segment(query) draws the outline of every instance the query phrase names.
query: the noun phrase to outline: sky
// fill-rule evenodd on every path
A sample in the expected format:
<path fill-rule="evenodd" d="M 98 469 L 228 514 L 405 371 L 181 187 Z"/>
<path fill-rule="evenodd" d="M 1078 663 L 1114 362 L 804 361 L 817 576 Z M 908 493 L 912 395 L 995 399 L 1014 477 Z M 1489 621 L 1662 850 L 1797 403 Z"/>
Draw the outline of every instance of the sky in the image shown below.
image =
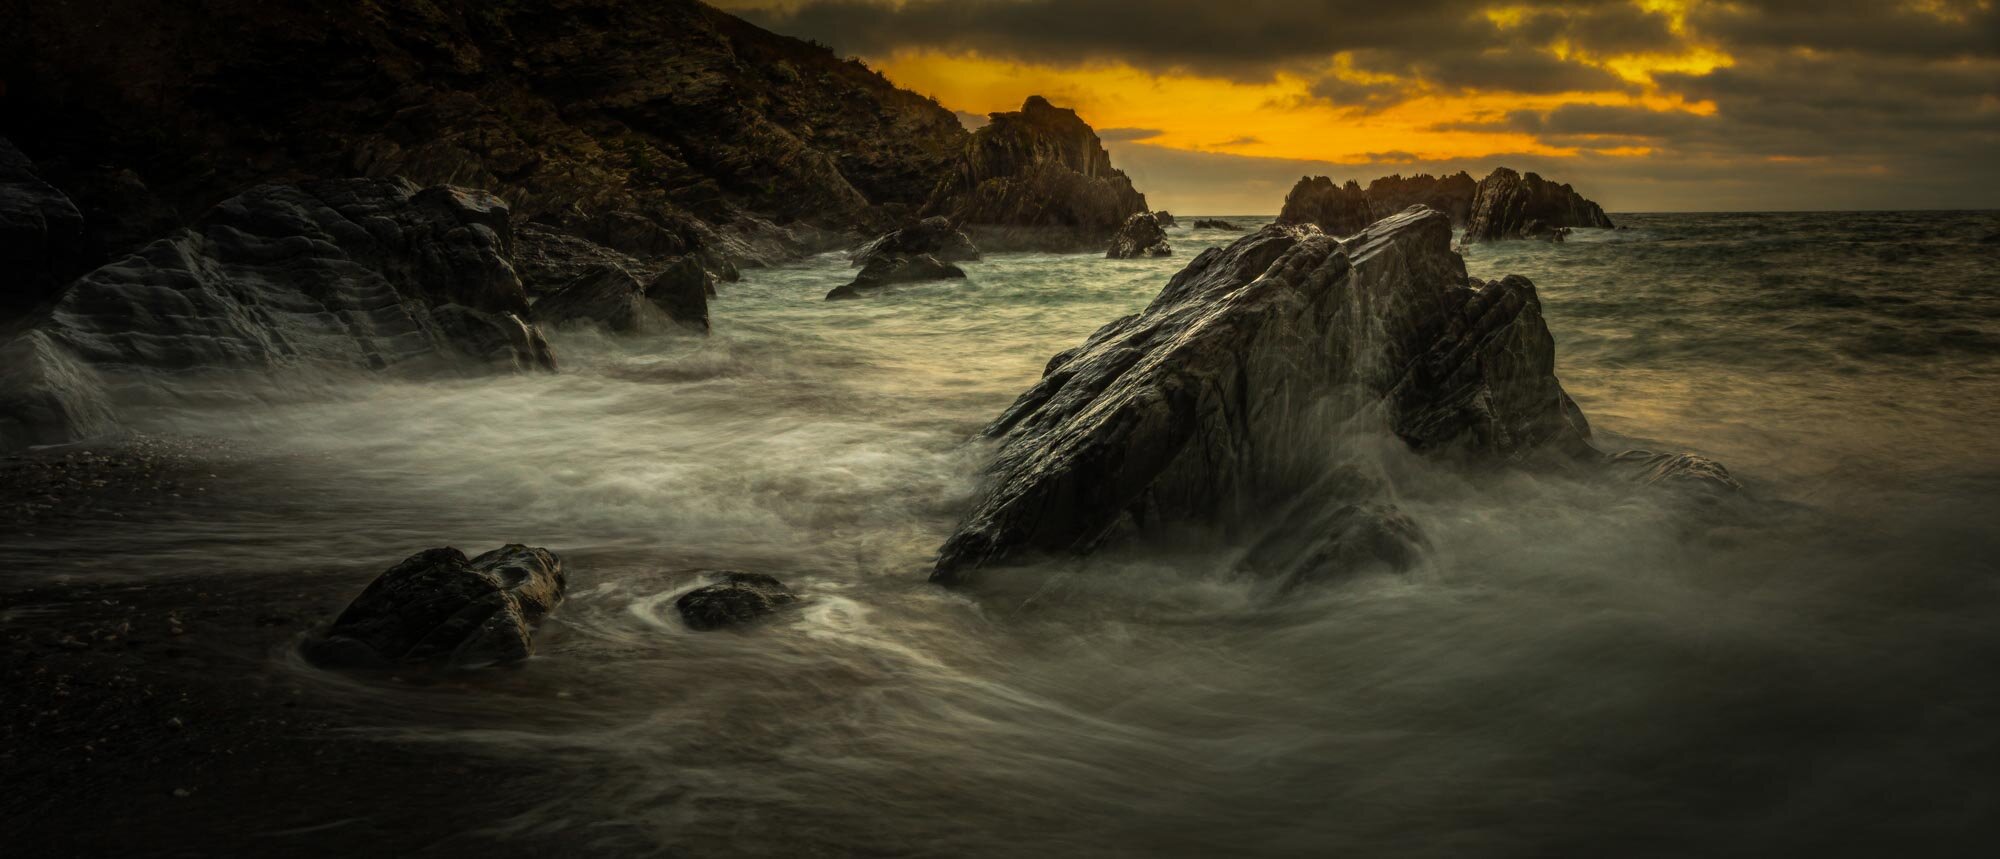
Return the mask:
<path fill-rule="evenodd" d="M 710 0 L 780 34 L 819 40 L 956 111 L 972 126 L 1036 93 L 1080 112 L 1155 209 L 1209 214 L 1274 212 L 1297 177 L 1310 174 L 1363 181 L 1393 173 L 1471 171 L 1476 177 L 1503 165 L 1571 183 L 1612 212 L 2000 208 L 2000 11 L 1995 0 L 1600 0 L 1497 2 L 1472 0 Z"/>

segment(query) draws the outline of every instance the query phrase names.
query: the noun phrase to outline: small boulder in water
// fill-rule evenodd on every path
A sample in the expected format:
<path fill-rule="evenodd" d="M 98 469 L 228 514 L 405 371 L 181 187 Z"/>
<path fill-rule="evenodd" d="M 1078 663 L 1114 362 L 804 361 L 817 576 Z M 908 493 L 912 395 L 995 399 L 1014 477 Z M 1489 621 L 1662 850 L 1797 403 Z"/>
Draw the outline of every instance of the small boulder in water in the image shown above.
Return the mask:
<path fill-rule="evenodd" d="M 695 256 L 687 255 L 676 259 L 651 280 L 645 288 L 645 297 L 674 321 L 689 328 L 705 333 L 710 330 L 708 298 L 716 294 L 714 277 L 705 270 Z"/>
<path fill-rule="evenodd" d="M 721 581 L 694 589 L 676 600 L 676 607 L 689 628 L 704 631 L 742 623 L 770 614 L 797 601 L 798 597 L 777 578 L 764 574 L 729 571 L 718 574 Z"/>
<path fill-rule="evenodd" d="M 581 323 L 594 323 L 616 333 L 634 332 L 642 327 L 646 312 L 646 291 L 635 276 L 622 266 L 607 264 L 593 267 L 570 283 L 532 305 L 530 314 L 537 324 L 557 327 Z"/>
<path fill-rule="evenodd" d="M 1155 215 L 1149 212 L 1141 212 L 1131 216 L 1113 239 L 1106 256 L 1111 259 L 1127 259 L 1141 257 L 1162 257 L 1171 255 L 1172 249 Z"/>
<path fill-rule="evenodd" d="M 1243 228 L 1225 220 L 1219 219 L 1197 219 L 1193 224 L 1193 229 L 1207 229 L 1236 232 L 1240 232 Z"/>
<path fill-rule="evenodd" d="M 885 234 L 864 245 L 853 253 L 852 264 L 861 268 L 883 257 L 902 258 L 929 255 L 942 262 L 976 261 L 982 258 L 979 250 L 965 233 L 955 228 L 949 219 L 941 216 L 928 218 Z"/>
<path fill-rule="evenodd" d="M 878 257 L 868 263 L 852 282 L 836 288 L 826 295 L 827 300 L 849 299 L 896 284 L 947 279 L 961 279 L 966 277 L 964 270 L 929 255 L 920 255 L 912 257 Z"/>
<path fill-rule="evenodd" d="M 376 578 L 327 629 L 304 644 L 304 655 L 318 665 L 345 668 L 424 664 L 448 667 L 467 667 L 523 660 L 532 653 L 536 627 L 563 600 L 566 582 L 559 557 L 545 549 L 511 544 L 470 559 L 454 547 L 437 548 L 418 553 Z"/>

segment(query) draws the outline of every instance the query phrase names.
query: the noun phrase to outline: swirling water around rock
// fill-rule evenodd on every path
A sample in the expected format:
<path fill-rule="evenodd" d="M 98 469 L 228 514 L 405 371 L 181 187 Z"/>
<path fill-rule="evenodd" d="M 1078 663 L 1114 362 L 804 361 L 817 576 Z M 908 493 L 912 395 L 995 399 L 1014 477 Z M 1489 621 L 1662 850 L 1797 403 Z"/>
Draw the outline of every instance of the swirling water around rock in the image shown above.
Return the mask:
<path fill-rule="evenodd" d="M 1602 440 L 1713 454 L 1744 480 L 1757 506 L 1719 523 L 1623 485 L 1437 467 L 1388 441 L 1351 440 L 1349 454 L 1385 478 L 1432 545 L 1420 565 L 1272 597 L 1266 584 L 1232 572 L 1244 548 L 1207 535 L 1048 567 L 972 594 L 925 584 L 930 558 L 972 497 L 987 447 L 969 439 L 1039 375 L 1049 356 L 1151 300 L 1172 271 L 1234 234 L 1170 229 L 1178 258 L 1002 254 L 963 264 L 966 280 L 906 285 L 856 303 L 821 300 L 854 273 L 840 256 L 747 274 L 715 299 L 711 338 L 555 335 L 564 373 L 423 383 L 367 381 L 281 398 L 264 389 L 134 417 L 145 432 L 225 441 L 229 456 L 175 510 L 93 512 L 20 532 L 14 550 L 51 575 L 202 576 L 275 592 L 347 595 L 418 548 L 526 542 L 560 552 L 571 586 L 527 669 L 446 685 L 359 683 L 281 659 L 266 666 L 306 686 L 312 706 L 349 712 L 357 741 L 414 742 L 468 757 L 526 763 L 533 773 L 479 795 L 487 827 L 434 833 L 445 843 L 552 833 L 590 852 L 1154 855 L 1352 851 L 1376 855 L 1687 853 L 1748 844 L 1777 853 L 1891 846 L 1799 821 L 1907 821 L 1894 847 L 1992 825 L 2000 686 L 1991 680 L 2000 542 L 1982 515 L 2000 496 L 2000 299 L 1984 281 L 1996 261 L 1990 215 L 1620 216 L 1625 231 L 1578 230 L 1566 244 L 1477 244 L 1466 255 L 1473 275 L 1534 277 L 1558 345 L 1557 370 Z M 802 597 L 796 607 L 741 629 L 691 633 L 673 603 L 719 569 L 775 573 Z"/>

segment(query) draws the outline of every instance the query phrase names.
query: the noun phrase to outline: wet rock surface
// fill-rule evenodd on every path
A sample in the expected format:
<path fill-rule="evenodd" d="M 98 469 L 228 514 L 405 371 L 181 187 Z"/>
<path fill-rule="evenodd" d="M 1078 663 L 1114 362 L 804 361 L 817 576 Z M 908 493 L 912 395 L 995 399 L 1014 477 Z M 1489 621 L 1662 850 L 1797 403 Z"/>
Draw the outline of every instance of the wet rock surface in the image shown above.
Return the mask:
<path fill-rule="evenodd" d="M 1473 200 L 1464 238 L 1467 243 L 1518 239 L 1561 241 L 1571 227 L 1613 228 L 1613 224 L 1597 204 L 1584 198 L 1569 185 L 1551 182 L 1534 173 L 1521 174 L 1506 168 L 1499 168 L 1480 182 Z"/>
<path fill-rule="evenodd" d="M 885 234 L 860 247 L 852 254 L 853 266 L 862 267 L 880 258 L 892 258 L 928 255 L 942 262 L 976 261 L 980 259 L 980 252 L 969 237 L 953 225 L 949 218 L 931 217 Z"/>
<path fill-rule="evenodd" d="M 938 185 L 923 212 L 949 217 L 987 251 L 1022 250 L 1064 251 L 1102 248 L 1133 214 L 1149 211 L 1145 200 L 1122 171 L 1115 169 L 1094 131 L 1073 110 L 1056 107 L 1041 96 L 1029 96 L 1020 111 L 991 113 L 991 123 L 975 132 L 954 167 Z"/>
<path fill-rule="evenodd" d="M 538 325 L 558 327 L 579 324 L 595 324 L 615 333 L 631 333 L 643 329 L 648 305 L 645 288 L 631 272 L 621 266 L 605 265 L 586 272 L 569 284 L 535 302 L 531 309 L 533 319 Z"/>
<path fill-rule="evenodd" d="M 1109 259 L 1127 259 L 1145 257 L 1164 257 L 1172 254 L 1172 248 L 1160 224 L 1152 213 L 1141 212 L 1132 216 L 1114 238 L 1106 254 Z"/>
<path fill-rule="evenodd" d="M 416 554 L 379 576 L 326 629 L 303 644 L 304 655 L 318 665 L 342 668 L 388 667 L 403 664 L 468 667 L 519 661 L 533 654 L 536 627 L 563 601 L 566 583 L 560 559 L 544 549 L 512 544 L 469 559 L 456 548 L 436 548 Z"/>
<path fill-rule="evenodd" d="M 1711 495 L 1727 495 L 1741 490 L 1741 486 L 1722 464 L 1706 457 L 1685 453 L 1659 452 L 1644 450 L 1627 450 L 1607 457 L 1607 461 L 1614 469 L 1624 472 L 1633 480 L 1643 485 L 1694 491 Z"/>
<path fill-rule="evenodd" d="M 683 256 L 664 266 L 645 286 L 644 297 L 670 320 L 685 328 L 703 333 L 710 331 L 708 298 L 716 294 L 715 280 L 693 256 Z"/>
<path fill-rule="evenodd" d="M 688 628 L 705 631 L 743 624 L 774 613 L 798 600 L 797 596 L 779 580 L 767 574 L 736 572 L 717 573 L 719 581 L 693 589 L 677 599 L 675 604 Z"/>
<path fill-rule="evenodd" d="M 1243 228 L 1229 221 L 1220 219 L 1198 219 L 1193 222 L 1192 229 L 1207 229 L 1236 232 L 1241 232 Z"/>
<path fill-rule="evenodd" d="M 1052 358 L 1042 381 L 1024 394 L 987 431 L 1002 440 L 983 497 L 941 549 L 932 579 L 949 584 L 969 581 L 979 568 L 1035 555 L 1086 551 L 1114 536 L 1188 523 L 1229 525 L 1254 519 L 1259 506 L 1296 490 L 1297 477 L 1327 470 L 1315 454 L 1335 429 L 1355 420 L 1375 424 L 1420 452 L 1471 462 L 1512 462 L 1543 455 L 1593 458 L 1587 423 L 1554 376 L 1554 350 L 1532 284 L 1517 276 L 1485 284 L 1467 277 L 1462 260 L 1452 249 L 1449 216 L 1420 206 L 1374 224 L 1344 244 L 1310 226 L 1274 224 L 1227 247 L 1208 250 L 1172 278 L 1147 310 L 1106 325 L 1079 347 Z"/>
<path fill-rule="evenodd" d="M 913 257 L 878 257 L 863 268 L 854 281 L 836 288 L 828 293 L 827 300 L 852 299 L 899 284 L 951 279 L 964 279 L 966 275 L 963 269 L 927 255 Z"/>

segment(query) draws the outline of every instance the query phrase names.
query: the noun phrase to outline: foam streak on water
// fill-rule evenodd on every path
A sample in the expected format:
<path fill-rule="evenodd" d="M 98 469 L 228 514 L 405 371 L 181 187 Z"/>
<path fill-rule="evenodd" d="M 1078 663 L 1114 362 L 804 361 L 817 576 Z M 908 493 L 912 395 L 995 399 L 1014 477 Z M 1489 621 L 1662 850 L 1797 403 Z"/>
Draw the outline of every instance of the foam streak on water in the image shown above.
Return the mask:
<path fill-rule="evenodd" d="M 2000 569 L 2000 307 L 1992 215 L 1624 216 L 1629 231 L 1581 231 L 1564 245 L 1477 246 L 1467 254 L 1474 275 L 1528 274 L 1537 284 L 1558 343 L 1558 371 L 1605 444 L 1696 450 L 1729 463 L 1760 500 L 1754 516 L 1703 522 L 1627 489 L 1518 475 L 1453 475 L 1386 446 L 1365 455 L 1437 544 L 1431 562 L 1408 576 L 1373 575 L 1283 601 L 1227 573 L 1234 546 L 1123 553 L 1035 575 L 1031 585 L 966 596 L 924 584 L 929 557 L 969 501 L 986 448 L 967 439 L 1037 377 L 1049 356 L 1144 303 L 1197 251 L 1235 236 L 1176 229 L 1169 261 L 1009 254 L 966 265 L 969 278 L 843 303 L 820 298 L 852 274 L 837 257 L 750 273 L 716 300 L 712 338 L 558 336 L 562 375 L 345 387 L 336 395 L 153 414 L 149 429 L 226 437 L 267 454 L 199 518 L 36 538 L 59 573 L 274 573 L 342 592 L 428 545 L 543 544 L 565 557 L 574 589 L 532 665 L 469 688 L 395 688 L 312 674 L 322 692 L 367 714 L 368 735 L 540 763 L 542 781 L 503 789 L 495 832 L 562 832 L 605 852 L 1068 855 L 1248 854 L 1681 855 L 1922 850 L 1993 831 L 2000 814 Z M 671 602 L 714 567 L 773 572 L 804 593 L 803 609 L 744 634 L 687 632 Z"/>

